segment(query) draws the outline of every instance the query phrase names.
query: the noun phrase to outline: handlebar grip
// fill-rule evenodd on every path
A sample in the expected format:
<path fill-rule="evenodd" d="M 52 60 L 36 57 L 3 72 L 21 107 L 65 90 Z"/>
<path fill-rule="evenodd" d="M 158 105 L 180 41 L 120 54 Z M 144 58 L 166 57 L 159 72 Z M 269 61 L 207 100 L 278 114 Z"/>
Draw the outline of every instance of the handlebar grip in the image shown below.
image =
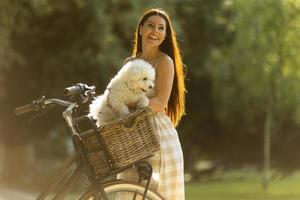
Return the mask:
<path fill-rule="evenodd" d="M 21 106 L 16 108 L 15 109 L 14 111 L 17 116 L 20 115 L 33 111 L 32 104 L 28 104 L 28 105 Z"/>
<path fill-rule="evenodd" d="M 64 96 L 70 96 L 79 94 L 83 92 L 84 90 L 84 84 L 76 84 L 76 85 L 69 87 L 65 88 L 64 91 Z"/>

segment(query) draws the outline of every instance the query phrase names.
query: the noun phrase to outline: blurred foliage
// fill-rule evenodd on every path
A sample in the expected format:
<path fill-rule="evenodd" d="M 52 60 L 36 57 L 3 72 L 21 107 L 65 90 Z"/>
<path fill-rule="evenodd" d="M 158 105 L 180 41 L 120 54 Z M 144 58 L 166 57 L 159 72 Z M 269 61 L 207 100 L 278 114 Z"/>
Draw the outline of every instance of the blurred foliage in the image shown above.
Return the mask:
<path fill-rule="evenodd" d="M 184 61 L 187 66 L 187 114 L 178 128 L 185 155 L 187 170 L 192 171 L 194 162 L 199 159 L 208 159 L 237 164 L 252 163 L 259 166 L 262 160 L 262 141 L 266 112 L 271 109 L 273 120 L 272 132 L 274 165 L 300 167 L 300 159 L 294 158 L 294 152 L 299 151 L 300 136 L 299 132 L 300 112 L 298 91 L 300 78 L 299 64 L 300 4 L 299 0 L 215 0 L 211 1 L 199 0 L 140 1 L 130 0 L 43 0 L 2 0 L 0 4 L 0 21 L 1 25 L 0 38 L 0 141 L 6 144 L 22 144 L 33 141 L 38 137 L 55 141 L 60 147 L 63 155 L 67 134 L 59 134 L 58 131 L 67 132 L 67 128 L 64 124 L 59 112 L 52 112 L 36 121 L 32 126 L 26 124 L 27 116 L 16 118 L 13 114 L 13 108 L 25 104 L 42 95 L 49 97 L 60 97 L 64 88 L 78 81 L 97 86 L 97 93 L 101 93 L 109 81 L 122 65 L 122 61 L 131 54 L 133 35 L 140 16 L 147 8 L 162 7 L 171 15 L 182 50 Z M 55 144 L 51 153 L 59 157 Z M 43 153 L 43 144 L 34 146 Z"/>
<path fill-rule="evenodd" d="M 284 163 L 280 163 L 291 154 L 291 150 L 296 151 L 300 150 L 297 144 L 300 142 L 300 136 L 298 131 L 299 125 L 297 117 L 298 116 L 299 94 L 299 48 L 296 47 L 300 44 L 295 39 L 299 37 L 299 27 L 296 22 L 300 20 L 298 1 L 274 1 L 270 0 L 256 1 L 237 1 L 232 2 L 231 6 L 232 10 L 236 11 L 227 24 L 227 29 L 234 37 L 233 42 L 228 46 L 224 48 L 214 48 L 211 52 L 208 66 L 213 82 L 213 88 L 214 104 L 217 111 L 215 114 L 222 128 L 223 137 L 227 139 L 231 138 L 234 143 L 224 143 L 225 153 L 229 159 L 236 151 L 249 152 L 245 154 L 238 153 L 239 160 L 249 161 L 248 155 L 252 154 L 254 160 L 257 160 L 259 154 L 262 154 L 262 144 L 263 134 L 267 112 L 271 112 L 273 121 L 272 125 L 272 148 L 275 162 L 289 166 L 290 162 Z M 291 156 L 290 159 L 295 161 Z"/>

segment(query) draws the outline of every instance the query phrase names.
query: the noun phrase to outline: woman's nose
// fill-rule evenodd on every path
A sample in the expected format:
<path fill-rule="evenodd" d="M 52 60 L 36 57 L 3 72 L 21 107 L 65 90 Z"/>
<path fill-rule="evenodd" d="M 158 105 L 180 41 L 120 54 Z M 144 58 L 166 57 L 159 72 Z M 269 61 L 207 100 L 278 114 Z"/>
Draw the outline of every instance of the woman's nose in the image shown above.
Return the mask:
<path fill-rule="evenodd" d="M 154 26 L 152 30 L 154 33 L 158 32 L 158 30 L 159 32 L 158 27 Z"/>

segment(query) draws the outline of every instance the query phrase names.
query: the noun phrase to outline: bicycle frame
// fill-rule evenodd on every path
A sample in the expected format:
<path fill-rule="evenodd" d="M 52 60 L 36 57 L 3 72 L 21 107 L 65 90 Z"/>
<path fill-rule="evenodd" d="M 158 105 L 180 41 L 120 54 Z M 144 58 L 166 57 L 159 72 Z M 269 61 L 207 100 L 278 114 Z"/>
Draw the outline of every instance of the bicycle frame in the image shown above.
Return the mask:
<path fill-rule="evenodd" d="M 80 159 L 80 161 L 73 172 L 65 179 L 66 173 L 71 166 L 71 165 L 75 163 L 78 155 L 76 151 L 66 159 L 62 165 L 56 172 L 52 180 L 45 190 L 41 192 L 37 198 L 37 200 L 45 200 L 50 194 L 54 194 L 53 200 L 62 200 L 67 194 L 76 182 L 77 182 L 84 172 L 86 166 L 84 162 Z M 63 106 L 67 107 L 63 113 L 63 117 L 68 125 L 71 131 L 72 136 L 76 136 L 74 138 L 79 135 L 76 128 L 76 120 L 81 120 L 78 118 L 74 118 L 74 114 L 79 106 L 78 103 L 65 101 L 58 99 L 45 99 L 43 96 L 38 102 L 37 107 L 42 102 L 43 109 L 49 105 L 54 104 Z M 102 200 L 108 200 L 107 194 L 105 192 L 102 184 L 107 183 L 92 177 L 92 180 L 90 180 L 91 186 L 93 188 L 96 199 L 100 199 L 99 194 Z M 28 110 L 33 109 L 28 105 L 19 108 L 20 114 L 28 112 Z M 150 176 L 147 182 L 143 196 L 144 200 L 149 186 L 152 172 L 152 168 L 150 164 L 151 171 Z M 123 170 L 117 170 L 111 174 L 115 174 Z M 117 179 L 108 182 L 114 183 L 118 181 Z M 139 183 L 141 180 L 142 174 L 140 174 Z M 146 161 L 140 161 L 141 163 Z M 126 167 L 123 169 L 130 168 Z"/>
<path fill-rule="evenodd" d="M 69 157 L 65 160 L 63 164 L 57 171 L 53 179 L 46 189 L 37 197 L 37 200 L 41 200 L 46 199 L 47 196 L 52 192 L 57 193 L 58 195 L 58 190 L 60 190 L 61 194 L 65 194 L 62 196 L 60 194 L 60 197 L 54 197 L 54 199 L 63 199 L 69 188 L 70 187 L 64 186 L 63 187 L 64 181 L 63 183 L 62 177 L 64 177 L 65 172 L 68 170 L 71 165 L 75 162 L 76 158 L 75 152 L 74 154 Z M 73 177 L 72 180 L 76 180 L 81 176 L 78 176 L 82 174 L 77 173 L 73 173 L 71 176 Z M 79 168 L 78 170 L 74 170 L 77 171 L 81 171 Z M 73 184 L 68 184 L 71 185 Z M 62 188 L 64 189 L 59 189 Z"/>
<path fill-rule="evenodd" d="M 59 200 L 63 199 L 70 190 L 72 187 L 81 176 L 84 172 L 84 168 L 83 163 L 79 163 L 79 164 L 72 173 L 67 179 L 64 178 L 65 174 L 71 166 L 71 165 L 75 163 L 77 157 L 76 153 L 74 153 L 66 159 L 61 167 L 59 168 L 54 176 L 53 180 L 51 182 L 47 187 L 37 198 L 37 200 L 43 200 L 47 198 L 47 197 L 50 193 L 54 193 L 55 195 L 52 200 Z M 78 134 L 74 126 L 73 117 L 73 113 L 74 109 L 78 107 L 78 103 L 72 103 L 56 99 L 50 99 L 45 101 L 45 105 L 53 103 L 65 106 L 68 106 L 63 113 L 63 117 L 71 130 L 72 135 L 74 135 Z M 101 196 L 105 199 L 104 200 L 108 199 L 105 193 L 100 189 Z"/>

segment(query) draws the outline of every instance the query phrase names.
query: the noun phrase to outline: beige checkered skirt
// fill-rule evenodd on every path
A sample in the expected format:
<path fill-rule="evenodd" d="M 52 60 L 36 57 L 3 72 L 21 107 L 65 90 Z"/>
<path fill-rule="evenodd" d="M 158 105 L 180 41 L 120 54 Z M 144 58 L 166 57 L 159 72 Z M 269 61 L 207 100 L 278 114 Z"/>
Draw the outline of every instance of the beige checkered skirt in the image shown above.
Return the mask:
<path fill-rule="evenodd" d="M 181 145 L 178 137 L 177 132 L 168 116 L 162 113 L 155 115 L 155 119 L 157 123 L 158 132 L 160 140 L 160 151 L 156 153 L 156 155 L 146 160 L 152 165 L 153 169 L 152 180 L 151 178 L 150 188 L 155 191 L 162 195 L 166 200 L 185 200 L 184 185 L 184 170 L 183 157 Z M 130 169 L 118 174 L 118 178 L 125 180 L 136 181 L 138 180 L 138 175 L 135 169 Z"/>

